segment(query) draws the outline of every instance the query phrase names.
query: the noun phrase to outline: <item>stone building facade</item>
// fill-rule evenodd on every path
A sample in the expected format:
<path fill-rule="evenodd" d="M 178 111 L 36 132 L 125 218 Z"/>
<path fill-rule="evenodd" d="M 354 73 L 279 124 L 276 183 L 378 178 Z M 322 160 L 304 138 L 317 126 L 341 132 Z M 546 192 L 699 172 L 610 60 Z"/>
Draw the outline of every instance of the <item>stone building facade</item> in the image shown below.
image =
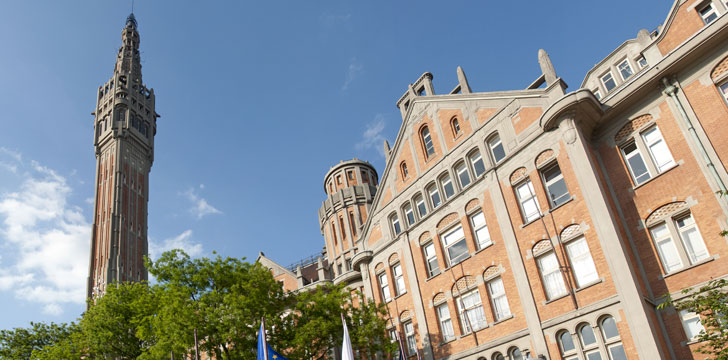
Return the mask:
<path fill-rule="evenodd" d="M 542 75 L 525 90 L 473 93 L 462 69 L 458 68 L 458 85 L 450 94 L 435 94 L 430 73 L 426 73 L 409 86 L 397 103 L 404 121 L 392 146 L 385 144 L 387 159 L 381 177 L 370 164 L 356 159 L 333 166 L 323 179 L 326 198 L 318 214 L 324 239 L 322 256 L 286 269 L 262 254 L 258 257 L 290 291 L 301 291 L 323 281 L 344 283 L 389 307 L 389 327 L 406 338 L 407 356 L 429 359 L 629 359 L 702 359 L 692 338 L 700 329 L 698 314 L 655 310 L 663 295 L 681 296 L 681 290 L 728 276 L 728 241 L 719 233 L 728 227 L 728 199 L 715 193 L 728 185 L 728 14 L 725 1 L 675 1 L 663 25 L 652 33 L 644 30 L 618 47 L 587 73 L 579 89 L 569 92 L 543 49 L 537 54 Z"/>
<path fill-rule="evenodd" d="M 147 280 L 147 271 L 143 263 L 143 256 L 147 255 L 148 248 L 147 231 L 148 181 L 153 160 L 156 129 L 155 95 L 153 90 L 146 87 L 142 81 L 139 36 L 136 19 L 130 14 L 122 31 L 122 45 L 119 49 L 112 78 L 98 89 L 97 102 L 94 113 L 94 144 L 97 163 L 95 198 L 87 292 L 89 298 L 103 293 L 107 284 L 114 282 Z"/>

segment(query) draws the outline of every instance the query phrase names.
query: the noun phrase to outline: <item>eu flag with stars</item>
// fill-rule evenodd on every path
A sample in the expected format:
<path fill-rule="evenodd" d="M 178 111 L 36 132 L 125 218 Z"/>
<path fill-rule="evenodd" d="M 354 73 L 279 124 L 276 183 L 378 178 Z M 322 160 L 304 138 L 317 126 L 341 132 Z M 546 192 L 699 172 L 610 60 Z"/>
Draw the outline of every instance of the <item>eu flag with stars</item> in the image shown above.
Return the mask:
<path fill-rule="evenodd" d="M 289 360 L 278 353 L 268 344 L 268 352 L 269 360 Z"/>

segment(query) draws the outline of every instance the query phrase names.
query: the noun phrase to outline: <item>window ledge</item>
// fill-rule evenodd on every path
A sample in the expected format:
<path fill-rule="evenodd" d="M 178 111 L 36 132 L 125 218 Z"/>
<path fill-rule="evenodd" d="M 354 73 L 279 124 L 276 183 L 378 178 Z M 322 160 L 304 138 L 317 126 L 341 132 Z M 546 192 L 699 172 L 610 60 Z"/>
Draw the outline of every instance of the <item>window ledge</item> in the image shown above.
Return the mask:
<path fill-rule="evenodd" d="M 579 292 L 580 291 L 588 288 L 601 283 L 604 281 L 604 278 L 600 278 L 585 285 L 576 289 L 575 288 L 575 292 Z"/>
<path fill-rule="evenodd" d="M 542 214 L 542 215 L 536 218 L 521 225 L 520 224 L 520 229 L 522 229 L 526 227 L 531 224 L 536 222 L 543 218 L 543 216 L 546 214 Z"/>
<path fill-rule="evenodd" d="M 396 300 L 401 297 L 407 294 L 407 291 L 404 291 L 404 292 L 394 297 L 393 300 Z"/>
<path fill-rule="evenodd" d="M 449 270 L 467 260 L 471 258 L 472 254 L 468 254 L 468 256 L 462 259 L 457 262 L 450 265 L 443 270 L 443 272 L 445 272 Z"/>
<path fill-rule="evenodd" d="M 633 187 L 632 190 L 635 191 L 640 188 L 653 181 L 656 179 L 660 178 L 662 175 L 667 173 L 671 171 L 676 168 L 684 162 L 681 160 L 677 162 L 671 167 L 651 178 L 640 184 Z"/>
<path fill-rule="evenodd" d="M 490 243 L 479 249 L 472 254 L 470 255 L 472 256 L 477 254 L 491 247 L 496 243 L 492 241 Z"/>
<path fill-rule="evenodd" d="M 461 336 L 455 336 L 451 338 L 444 341 L 440 343 L 439 342 L 439 346 L 443 346 L 450 343 L 455 341 L 461 338 Z"/>
<path fill-rule="evenodd" d="M 494 326 L 501 323 L 511 319 L 514 318 L 514 315 L 512 314 L 502 319 L 491 323 L 489 326 Z"/>
<path fill-rule="evenodd" d="M 575 199 L 573 195 L 571 195 L 566 201 L 548 210 L 547 209 L 547 213 L 551 213 L 560 208 L 571 202 Z"/>
<path fill-rule="evenodd" d="M 430 280 L 435 278 L 441 274 L 441 273 L 439 270 L 438 272 L 432 275 L 425 279 L 426 282 Z"/>
<path fill-rule="evenodd" d="M 564 294 L 549 300 L 545 301 L 542 302 L 542 305 L 546 305 L 564 298 L 570 295 L 568 292 Z"/>
<path fill-rule="evenodd" d="M 659 278 L 661 280 L 674 275 L 691 269 L 695 267 L 699 266 L 717 259 L 719 257 L 716 255 L 712 255 L 714 256 L 709 257 L 691 265 L 682 268 L 669 273 L 664 275 L 660 275 Z"/>

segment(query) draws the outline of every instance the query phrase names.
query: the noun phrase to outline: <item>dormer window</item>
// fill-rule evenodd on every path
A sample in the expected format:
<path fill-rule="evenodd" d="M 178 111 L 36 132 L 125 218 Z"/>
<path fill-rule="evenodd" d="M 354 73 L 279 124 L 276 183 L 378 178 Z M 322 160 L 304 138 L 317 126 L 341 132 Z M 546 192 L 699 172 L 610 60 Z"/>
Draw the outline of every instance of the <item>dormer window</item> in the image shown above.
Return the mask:
<path fill-rule="evenodd" d="M 601 77 L 601 81 L 605 88 L 607 92 L 611 91 L 612 90 L 616 87 L 616 83 L 612 74 L 611 71 L 609 71 Z"/>
<path fill-rule="evenodd" d="M 620 64 L 619 62 L 618 69 L 620 74 L 623 80 L 627 81 L 626 80 L 633 75 L 633 71 L 627 59 L 624 59 Z"/>
<path fill-rule="evenodd" d="M 716 20 L 719 14 L 718 13 L 711 3 L 706 4 L 703 8 L 702 8 L 698 11 L 705 25 L 709 24 L 715 20 Z"/>

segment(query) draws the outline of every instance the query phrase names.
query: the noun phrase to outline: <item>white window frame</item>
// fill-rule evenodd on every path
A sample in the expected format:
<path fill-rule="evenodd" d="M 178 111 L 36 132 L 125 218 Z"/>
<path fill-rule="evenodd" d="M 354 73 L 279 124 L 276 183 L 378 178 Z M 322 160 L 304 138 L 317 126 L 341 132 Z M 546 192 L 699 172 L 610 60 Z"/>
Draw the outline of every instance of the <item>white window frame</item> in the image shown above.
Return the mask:
<path fill-rule="evenodd" d="M 542 216 L 539 203 L 531 180 L 527 178 L 515 186 L 515 192 L 518 200 L 521 213 L 524 224 L 529 223 L 540 218 Z M 525 209 L 532 207 L 533 211 L 527 213 Z"/>
<path fill-rule="evenodd" d="M 697 338 L 701 331 L 705 331 L 704 327 L 700 321 L 700 317 L 697 313 L 685 310 L 681 310 L 679 314 L 680 314 L 680 319 L 688 341 L 693 341 Z"/>
<path fill-rule="evenodd" d="M 377 275 L 378 280 L 380 287 L 380 289 L 384 302 L 388 302 L 392 300 L 391 294 L 389 289 L 388 278 L 385 270 L 383 272 Z"/>
<path fill-rule="evenodd" d="M 409 356 L 415 355 L 417 351 L 416 339 L 413 324 L 411 319 L 403 324 L 404 331 L 406 340 L 407 351 Z"/>
<path fill-rule="evenodd" d="M 574 341 L 574 335 L 567 330 L 557 332 L 556 338 L 560 353 L 562 358 L 566 360 L 579 360 L 578 353 L 578 341 Z M 562 339 L 562 334 L 566 334 L 570 339 L 572 347 L 571 349 L 567 350 L 564 347 Z"/>
<path fill-rule="evenodd" d="M 457 117 L 453 117 L 451 121 L 452 128 L 453 132 L 453 136 L 456 137 L 461 134 L 461 128 Z"/>
<path fill-rule="evenodd" d="M 468 168 L 468 167 L 464 161 L 462 161 L 456 165 L 455 170 L 461 188 L 464 188 L 471 184 L 472 182 Z"/>
<path fill-rule="evenodd" d="M 467 334 L 473 331 L 477 331 L 487 327 L 487 320 L 484 309 L 483 310 L 482 300 L 479 294 L 479 290 L 477 288 L 460 295 L 459 295 L 456 302 L 461 323 L 461 329 L 463 334 Z M 466 306 L 464 298 L 468 301 L 473 300 L 471 305 Z"/>
<path fill-rule="evenodd" d="M 554 161 L 553 163 L 546 166 L 539 171 L 545 188 L 548 200 L 550 204 L 551 208 L 557 207 L 567 202 L 571 197 L 565 179 L 561 170 L 558 163 Z M 556 198 L 554 198 L 550 187 L 557 185 L 561 181 L 566 192 L 560 195 Z M 546 174 L 547 173 L 554 170 L 558 171 L 558 175 L 555 176 L 551 179 L 547 181 Z"/>
<path fill-rule="evenodd" d="M 483 210 L 479 210 L 469 216 L 469 217 L 478 250 L 482 249 L 491 245 L 492 241 L 484 215 Z"/>
<path fill-rule="evenodd" d="M 600 76 L 600 80 L 606 91 L 607 94 L 616 88 L 617 88 L 617 85 L 616 80 L 611 71 L 611 70 Z M 610 81 L 611 81 L 613 85 L 611 88 L 606 84 Z M 608 76 L 609 78 L 610 79 L 606 80 L 605 80 Z"/>
<path fill-rule="evenodd" d="M 446 173 L 441 174 L 438 181 L 443 190 L 444 200 L 448 200 L 456 194 L 456 189 L 454 184 L 449 173 L 445 172 Z M 451 194 L 448 194 L 448 188 L 451 189 Z"/>
<path fill-rule="evenodd" d="M 402 228 L 398 218 L 398 214 L 396 212 L 392 214 L 391 214 L 389 218 L 393 233 L 395 237 L 402 233 Z"/>
<path fill-rule="evenodd" d="M 406 287 L 405 281 L 403 275 L 401 264 L 398 263 L 391 266 L 392 275 L 395 281 L 395 296 L 399 296 L 407 292 Z"/>
<path fill-rule="evenodd" d="M 640 70 L 646 67 L 647 67 L 648 64 L 645 57 L 642 55 L 639 56 L 639 57 L 635 59 L 635 62 Z"/>
<path fill-rule="evenodd" d="M 506 157 L 506 153 L 505 148 L 500 137 L 498 133 L 493 134 L 487 141 L 491 156 L 495 165 L 502 161 Z M 503 152 L 501 157 L 496 156 L 496 149 L 500 146 L 500 152 Z"/>
<path fill-rule="evenodd" d="M 496 321 L 500 321 L 508 318 L 512 315 L 502 279 L 499 275 L 498 277 L 492 279 L 487 282 L 487 287 Z"/>
<path fill-rule="evenodd" d="M 440 273 L 439 266 L 434 242 L 429 242 L 423 246 L 423 254 L 425 258 L 427 268 L 429 277 L 432 277 Z"/>
<path fill-rule="evenodd" d="M 599 280 L 599 276 L 595 264 L 591 255 L 587 240 L 584 236 L 580 236 L 569 241 L 565 246 L 568 257 L 571 264 L 572 272 L 576 282 L 577 288 L 581 288 L 593 284 Z M 580 252 L 576 252 L 579 250 L 583 250 Z"/>
<path fill-rule="evenodd" d="M 650 153 L 650 157 L 658 173 L 662 173 L 677 165 L 673 157 L 665 140 L 657 126 L 653 126 L 640 133 L 640 135 Z M 647 137 L 653 134 L 656 134 L 657 137 L 649 141 Z M 658 159 L 663 158 L 663 163 L 658 163 Z"/>
<path fill-rule="evenodd" d="M 597 100 L 601 101 L 602 95 L 600 90 L 599 89 L 595 89 L 591 91 Z"/>
<path fill-rule="evenodd" d="M 703 6 L 697 10 L 697 11 L 706 26 L 716 20 L 720 15 L 720 13 L 716 7 L 709 1 Z M 715 16 L 711 19 L 711 15 Z"/>
<path fill-rule="evenodd" d="M 441 205 L 442 205 L 443 200 L 441 195 L 440 194 L 437 184 L 434 183 L 429 185 L 426 189 L 433 210 L 434 209 L 435 209 Z M 437 197 L 437 204 L 435 201 L 435 197 Z"/>
<path fill-rule="evenodd" d="M 415 202 L 415 206 L 417 209 L 417 213 L 420 219 L 424 217 L 428 214 L 427 203 L 426 205 L 425 197 L 421 194 L 417 194 L 413 199 L 414 204 Z"/>
<path fill-rule="evenodd" d="M 606 352 L 609 359 L 614 359 L 614 352 L 616 348 L 621 348 L 621 353 L 625 355 L 626 359 L 626 353 L 624 349 L 618 327 L 616 323 L 616 320 L 612 315 L 601 318 L 599 321 L 599 327 L 601 336 L 606 348 Z M 610 337 L 608 339 L 605 329 L 604 324 L 608 318 L 613 320 L 615 329 L 617 333 L 616 336 Z"/>
<path fill-rule="evenodd" d="M 446 302 L 436 306 L 438 318 L 439 323 L 444 342 L 447 342 L 455 338 L 454 329 L 452 324 L 452 320 L 450 314 L 448 305 Z"/>
<path fill-rule="evenodd" d="M 724 81 L 718 85 L 718 89 L 727 105 L 728 103 L 728 81 Z"/>
<path fill-rule="evenodd" d="M 662 222 L 650 226 L 649 231 L 666 275 L 681 270 L 687 266 L 691 266 L 697 264 L 710 258 L 710 253 L 707 247 L 693 216 L 690 212 L 678 212 Z M 686 233 L 691 232 L 695 237 L 691 240 Z M 690 221 L 681 227 L 680 221 Z"/>
<path fill-rule="evenodd" d="M 457 225 L 459 226 L 454 227 L 441 235 L 443 248 L 448 265 L 450 267 L 458 263 L 463 261 L 468 258 L 470 254 L 468 249 L 464 231 L 462 225 Z M 459 254 L 453 259 L 450 254 L 449 250 L 456 245 L 460 246 L 465 245 L 465 250 L 463 253 Z"/>
<path fill-rule="evenodd" d="M 434 144 L 432 140 L 431 132 L 429 131 L 429 127 L 425 126 L 420 132 L 424 147 L 425 147 L 425 154 L 426 158 L 428 158 L 435 154 Z"/>
<path fill-rule="evenodd" d="M 474 178 L 477 178 L 484 174 L 486 169 L 485 164 L 479 151 L 475 150 L 468 155 L 468 159 L 473 169 L 474 174 Z M 480 162 L 480 165 L 475 165 Z M 482 169 L 479 171 L 479 167 Z"/>
<path fill-rule="evenodd" d="M 538 256 L 536 260 L 547 300 L 552 300 L 564 296 L 568 294 L 565 283 L 563 274 L 561 270 L 559 261 L 554 251 L 552 249 L 546 253 Z"/>
<path fill-rule="evenodd" d="M 619 74 L 623 81 L 625 81 L 630 78 L 634 75 L 634 71 L 630 63 L 628 58 L 624 58 L 621 62 L 618 63 L 617 68 Z M 625 77 L 624 70 L 628 70 L 629 74 Z M 623 67 L 624 64 L 624 69 Z"/>
<path fill-rule="evenodd" d="M 407 224 L 408 226 L 412 226 L 416 221 L 416 217 L 415 216 L 414 211 L 410 202 L 408 202 L 403 206 L 403 211 L 407 220 Z"/>
<path fill-rule="evenodd" d="M 620 151 L 628 168 L 631 177 L 635 184 L 635 185 L 639 185 L 647 181 L 653 177 L 652 173 L 648 164 L 645 160 L 639 145 L 636 141 L 630 141 L 620 147 Z M 631 162 L 631 159 L 636 157 L 638 156 L 643 165 L 647 172 L 636 175 Z M 626 147 L 633 145 L 635 149 L 627 153 Z"/>

